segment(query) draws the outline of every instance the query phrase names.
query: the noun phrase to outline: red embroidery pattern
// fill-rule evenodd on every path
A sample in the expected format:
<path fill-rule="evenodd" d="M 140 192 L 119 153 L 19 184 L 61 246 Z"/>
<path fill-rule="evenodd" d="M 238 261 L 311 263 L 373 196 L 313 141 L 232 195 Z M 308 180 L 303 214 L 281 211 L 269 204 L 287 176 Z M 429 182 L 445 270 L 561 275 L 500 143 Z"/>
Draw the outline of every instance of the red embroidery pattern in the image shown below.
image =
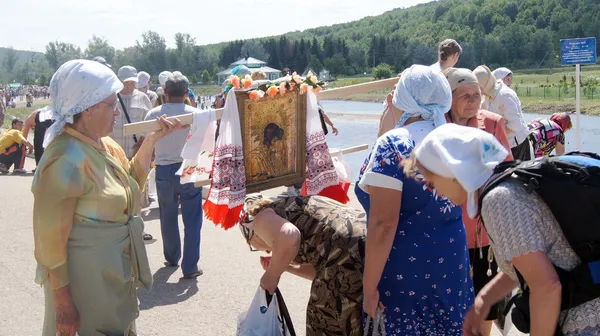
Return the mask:
<path fill-rule="evenodd" d="M 227 204 L 232 208 L 243 203 L 245 198 L 246 184 L 245 168 L 243 158 L 243 151 L 242 146 L 226 145 L 215 148 L 215 157 L 213 163 L 213 172 L 211 190 L 210 189 L 209 200 L 215 204 Z"/>
<path fill-rule="evenodd" d="M 306 178 L 306 187 L 308 195 L 315 195 L 319 193 L 328 186 L 337 185 L 339 182 L 339 178 L 336 172 L 325 138 L 323 131 L 318 132 L 307 135 Z"/>

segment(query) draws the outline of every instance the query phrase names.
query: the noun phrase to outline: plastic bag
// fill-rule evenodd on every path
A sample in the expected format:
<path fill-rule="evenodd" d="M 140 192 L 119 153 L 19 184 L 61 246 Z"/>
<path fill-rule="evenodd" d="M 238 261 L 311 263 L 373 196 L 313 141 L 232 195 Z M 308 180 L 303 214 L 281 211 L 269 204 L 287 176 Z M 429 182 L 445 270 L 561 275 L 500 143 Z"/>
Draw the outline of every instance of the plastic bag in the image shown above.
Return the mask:
<path fill-rule="evenodd" d="M 372 331 L 371 336 L 386 336 L 385 322 L 385 318 L 383 313 L 380 308 L 377 308 L 376 316 L 373 320 L 371 316 L 367 316 L 366 327 L 365 325 L 364 336 L 369 336 L 369 332 L 372 327 Z M 372 326 L 370 325 L 372 321 Z"/>
<path fill-rule="evenodd" d="M 259 287 L 251 304 L 247 312 L 241 314 L 238 319 L 237 336 L 291 336 L 289 330 L 285 328 L 284 321 L 280 313 L 277 297 L 278 293 L 274 294 L 269 303 L 267 297 L 267 292 Z"/>
<path fill-rule="evenodd" d="M 352 183 L 352 177 L 350 168 L 346 161 L 345 161 L 341 152 L 337 152 L 337 153 L 332 154 L 332 160 L 336 171 L 339 177 L 340 182 Z"/>

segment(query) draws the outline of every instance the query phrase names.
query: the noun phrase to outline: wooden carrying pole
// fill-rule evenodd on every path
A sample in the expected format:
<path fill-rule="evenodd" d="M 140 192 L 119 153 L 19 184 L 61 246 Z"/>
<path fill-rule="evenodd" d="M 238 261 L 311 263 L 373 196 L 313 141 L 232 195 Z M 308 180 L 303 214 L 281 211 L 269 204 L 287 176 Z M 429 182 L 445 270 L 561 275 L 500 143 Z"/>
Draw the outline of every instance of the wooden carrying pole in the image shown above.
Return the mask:
<path fill-rule="evenodd" d="M 319 100 L 324 100 L 347 97 L 356 94 L 366 93 L 372 91 L 388 89 L 392 88 L 398 81 L 397 76 L 392 78 L 353 85 L 337 88 L 321 91 L 318 96 Z M 146 121 L 124 125 L 124 136 L 154 131 L 159 129 L 159 125 L 154 119 L 149 121 Z M 193 120 L 192 114 L 186 114 L 177 116 L 183 125 L 192 124 Z M 215 109 L 217 120 L 221 119 L 223 109 Z"/>
<path fill-rule="evenodd" d="M 336 149 L 330 150 L 330 153 L 334 155 L 339 153 L 344 154 L 348 154 L 365 150 L 369 149 L 367 144 L 362 144 L 364 145 L 359 145 L 342 149 Z M 209 179 L 205 179 L 207 180 L 202 180 L 194 183 L 194 185 L 196 188 L 204 186 L 207 186 L 211 184 L 211 180 Z"/>

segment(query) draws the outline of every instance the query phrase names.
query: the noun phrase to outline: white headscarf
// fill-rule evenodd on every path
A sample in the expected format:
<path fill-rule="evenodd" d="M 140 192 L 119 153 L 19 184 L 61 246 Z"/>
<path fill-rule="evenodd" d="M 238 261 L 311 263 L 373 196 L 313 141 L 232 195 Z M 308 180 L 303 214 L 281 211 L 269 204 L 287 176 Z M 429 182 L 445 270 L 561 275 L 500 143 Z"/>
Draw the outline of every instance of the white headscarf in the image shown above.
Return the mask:
<path fill-rule="evenodd" d="M 168 78 L 172 75 L 174 74 L 168 71 L 164 71 L 160 73 L 158 77 L 160 85 L 162 86 L 166 85 L 166 82 Z"/>
<path fill-rule="evenodd" d="M 50 115 L 55 122 L 46 132 L 43 145 L 45 148 L 59 134 L 64 127 L 66 123 L 73 123 L 73 116 L 86 110 L 102 101 L 111 95 L 122 90 L 123 85 L 111 69 L 98 62 L 86 60 L 72 60 L 65 63 L 56 71 L 51 80 L 49 90 L 52 104 L 43 109 L 43 114 Z"/>
<path fill-rule="evenodd" d="M 513 72 L 509 69 L 505 67 L 501 67 L 496 69 L 492 72 L 492 73 L 496 79 L 501 80 L 502 80 L 507 76 Z"/>
<path fill-rule="evenodd" d="M 484 185 L 491 176 L 495 167 L 506 159 L 508 152 L 496 138 L 491 134 L 476 128 L 461 126 L 450 123 L 437 128 L 428 134 L 416 149 L 416 159 L 424 168 L 437 175 L 442 177 L 456 179 L 468 193 L 467 210 L 469 217 L 474 218 L 477 213 L 477 207 L 475 199 L 477 190 Z"/>
<path fill-rule="evenodd" d="M 421 65 L 413 65 L 402 73 L 401 77 L 397 85 L 392 102 L 396 107 L 404 112 L 396 127 L 402 127 L 410 117 L 420 116 L 425 120 L 433 121 L 436 127 L 440 126 L 446 123 L 444 114 L 450 110 L 452 102 L 452 93 L 448 82 L 442 73 L 434 70 L 429 67 Z"/>

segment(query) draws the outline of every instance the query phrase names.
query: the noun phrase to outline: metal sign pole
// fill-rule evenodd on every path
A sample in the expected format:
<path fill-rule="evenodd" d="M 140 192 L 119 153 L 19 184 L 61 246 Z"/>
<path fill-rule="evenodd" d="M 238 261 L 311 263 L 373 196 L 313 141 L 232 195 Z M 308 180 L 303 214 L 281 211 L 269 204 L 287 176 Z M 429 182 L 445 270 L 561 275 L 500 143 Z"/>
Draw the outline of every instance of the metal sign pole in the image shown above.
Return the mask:
<path fill-rule="evenodd" d="M 581 64 L 587 64 L 592 65 L 597 63 L 596 44 L 596 37 L 589 37 L 587 38 L 565 39 L 560 40 L 561 52 L 561 62 L 563 66 L 569 66 L 576 65 L 576 137 L 576 145 L 577 151 L 581 151 L 581 113 L 580 80 Z"/>
<path fill-rule="evenodd" d="M 581 131 L 580 114 L 581 110 L 580 103 L 580 64 L 577 64 L 576 67 L 576 122 L 577 126 L 576 133 L 577 151 L 581 151 Z"/>

